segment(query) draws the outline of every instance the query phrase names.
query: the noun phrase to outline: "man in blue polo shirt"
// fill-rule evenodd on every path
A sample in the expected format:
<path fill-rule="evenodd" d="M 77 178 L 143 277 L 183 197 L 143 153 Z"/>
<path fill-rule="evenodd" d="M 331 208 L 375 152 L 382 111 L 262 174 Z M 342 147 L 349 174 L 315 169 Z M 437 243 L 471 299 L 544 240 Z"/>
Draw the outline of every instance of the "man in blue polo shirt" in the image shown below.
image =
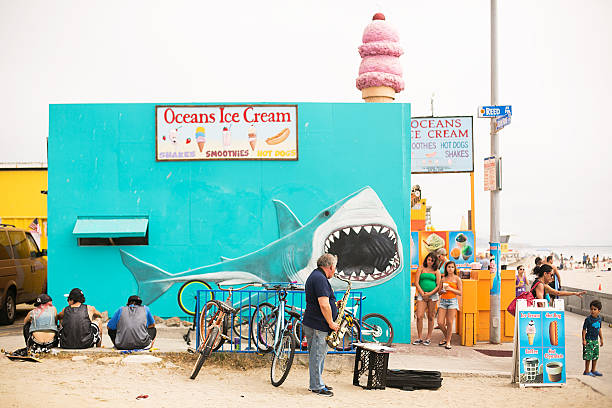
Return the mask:
<path fill-rule="evenodd" d="M 127 306 L 120 307 L 107 324 L 109 336 L 118 350 L 132 350 L 148 348 L 152 345 L 156 335 L 156 331 L 154 319 L 148 307 L 142 305 L 142 301 L 137 295 L 133 295 L 128 298 Z"/>
<path fill-rule="evenodd" d="M 338 331 L 339 325 L 334 322 L 338 314 L 335 296 L 329 281 L 335 274 L 337 262 L 337 256 L 325 253 L 317 260 L 317 268 L 309 276 L 305 284 L 306 308 L 303 318 L 303 325 L 308 344 L 309 360 L 310 390 L 319 395 L 332 397 L 333 393 L 330 387 L 323 382 L 322 375 L 327 349 L 326 336 L 333 331 Z"/>

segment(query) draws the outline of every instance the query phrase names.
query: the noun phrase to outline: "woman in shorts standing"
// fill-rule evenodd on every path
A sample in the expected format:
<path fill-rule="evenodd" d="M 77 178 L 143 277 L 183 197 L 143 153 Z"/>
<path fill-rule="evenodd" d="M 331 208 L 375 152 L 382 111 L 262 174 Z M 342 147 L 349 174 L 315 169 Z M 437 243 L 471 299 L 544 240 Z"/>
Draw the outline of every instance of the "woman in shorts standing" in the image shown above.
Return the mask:
<path fill-rule="evenodd" d="M 437 268 L 437 257 L 435 252 L 430 252 L 425 258 L 422 266 L 418 268 L 415 278 L 415 283 L 417 294 L 416 310 L 417 318 L 417 329 L 418 339 L 412 343 L 416 345 L 421 344 L 428 346 L 431 342 L 431 337 L 434 327 L 435 308 L 436 303 L 439 299 L 438 291 L 441 278 L 440 272 Z M 427 336 L 425 340 L 422 339 L 423 322 L 425 314 L 427 312 L 428 325 Z"/>
<path fill-rule="evenodd" d="M 438 312 L 438 325 L 443 333 L 443 338 L 439 345 L 444 347 L 449 350 L 451 349 L 451 339 L 453 331 L 453 325 L 459 309 L 458 298 L 462 293 L 462 281 L 456 273 L 456 265 L 454 261 L 450 261 L 445 264 L 444 273 L 440 285 L 440 304 Z"/>

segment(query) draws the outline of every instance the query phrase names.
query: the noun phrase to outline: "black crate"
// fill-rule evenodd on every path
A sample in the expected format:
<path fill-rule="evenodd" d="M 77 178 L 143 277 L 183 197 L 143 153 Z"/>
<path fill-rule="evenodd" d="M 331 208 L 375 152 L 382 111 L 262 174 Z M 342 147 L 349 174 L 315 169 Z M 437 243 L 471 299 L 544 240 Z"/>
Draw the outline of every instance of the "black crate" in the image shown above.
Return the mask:
<path fill-rule="evenodd" d="M 389 353 L 372 351 L 358 346 L 356 350 L 353 381 L 353 385 L 362 387 L 366 389 L 385 389 L 386 385 L 386 379 L 389 355 Z"/>

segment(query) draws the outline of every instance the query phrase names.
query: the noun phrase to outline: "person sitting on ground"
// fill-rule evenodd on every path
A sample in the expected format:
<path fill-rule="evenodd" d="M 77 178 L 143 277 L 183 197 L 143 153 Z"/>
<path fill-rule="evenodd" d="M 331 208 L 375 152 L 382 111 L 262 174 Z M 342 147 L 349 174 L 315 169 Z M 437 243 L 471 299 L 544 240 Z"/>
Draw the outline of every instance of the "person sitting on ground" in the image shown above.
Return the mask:
<path fill-rule="evenodd" d="M 551 303 L 548 296 L 550 294 L 557 297 L 562 296 L 570 296 L 574 295 L 580 297 L 586 293 L 586 291 L 575 292 L 571 291 L 557 291 L 548 285 L 553 281 L 553 270 L 551 266 L 547 264 L 543 264 L 534 268 L 534 273 L 537 278 L 532 284 L 531 291 L 535 299 L 547 299 Z"/>
<path fill-rule="evenodd" d="M 34 304 L 35 308 L 28 313 L 24 320 L 23 334 L 27 348 L 42 349 L 47 349 L 57 347 L 58 343 L 57 310 L 52 304 L 52 298 L 46 294 L 40 294 L 37 298 Z"/>
<path fill-rule="evenodd" d="M 93 319 L 97 317 L 101 319 L 102 315 L 94 306 L 84 304 L 85 300 L 83 292 L 77 288 L 73 288 L 67 298 L 69 306 L 65 307 L 59 314 L 57 319 L 61 321 L 61 328 L 59 333 L 60 347 L 67 349 L 83 349 L 101 345 L 101 331 L 99 326 Z"/>
<path fill-rule="evenodd" d="M 138 295 L 133 295 L 128 298 L 127 305 L 119 308 L 114 314 L 107 324 L 108 334 L 116 348 L 120 350 L 132 350 L 149 348 L 153 343 L 156 336 L 156 331 L 154 319 L 148 307 L 142 305 L 142 301 Z"/>

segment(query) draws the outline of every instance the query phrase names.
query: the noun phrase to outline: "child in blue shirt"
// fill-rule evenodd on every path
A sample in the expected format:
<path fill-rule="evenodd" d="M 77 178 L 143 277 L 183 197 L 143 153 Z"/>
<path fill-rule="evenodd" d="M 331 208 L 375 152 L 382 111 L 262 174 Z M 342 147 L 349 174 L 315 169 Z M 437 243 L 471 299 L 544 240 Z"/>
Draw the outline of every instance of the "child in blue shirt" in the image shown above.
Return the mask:
<path fill-rule="evenodd" d="M 598 300 L 593 300 L 590 304 L 590 315 L 585 319 L 582 332 L 583 352 L 583 359 L 585 362 L 585 370 L 583 374 L 584 375 L 595 377 L 596 376 L 602 376 L 602 374 L 596 370 L 596 366 L 599 355 L 599 347 L 603 345 L 603 336 L 601 328 L 601 319 L 599 315 L 602 308 L 602 303 Z M 589 371 L 589 366 L 591 363 L 591 371 Z"/>

